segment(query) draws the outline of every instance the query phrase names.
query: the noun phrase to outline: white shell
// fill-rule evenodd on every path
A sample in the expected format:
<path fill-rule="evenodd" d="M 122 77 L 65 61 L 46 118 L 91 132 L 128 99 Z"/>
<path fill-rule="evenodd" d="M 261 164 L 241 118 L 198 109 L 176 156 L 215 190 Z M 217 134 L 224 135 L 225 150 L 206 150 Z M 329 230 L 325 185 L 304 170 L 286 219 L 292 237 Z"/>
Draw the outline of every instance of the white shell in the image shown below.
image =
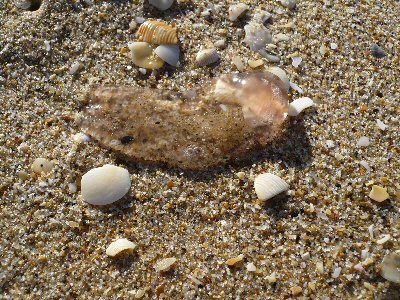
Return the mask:
<path fill-rule="evenodd" d="M 107 255 L 113 257 L 125 250 L 132 249 L 132 250 L 136 248 L 136 244 L 124 238 L 120 239 L 119 239 L 113 242 L 107 247 L 106 252 Z"/>
<path fill-rule="evenodd" d="M 302 58 L 300 57 L 293 57 L 292 60 L 292 66 L 296 68 L 299 66 L 302 61 Z"/>
<path fill-rule="evenodd" d="M 82 176 L 81 185 L 81 191 L 84 201 L 94 205 L 106 205 L 114 202 L 120 199 L 129 191 L 131 184 L 129 173 L 126 169 L 112 165 L 105 165 L 102 167 L 92 169 Z"/>
<path fill-rule="evenodd" d="M 284 84 L 287 89 L 288 91 L 290 87 L 290 85 L 289 78 L 284 70 L 278 67 L 269 67 L 267 71 L 279 77 Z"/>
<path fill-rule="evenodd" d="M 228 10 L 229 15 L 229 19 L 230 21 L 234 21 L 240 17 L 243 13 L 249 9 L 249 6 L 243 3 L 238 3 L 240 4 L 235 4 L 230 6 Z"/>
<path fill-rule="evenodd" d="M 158 262 L 155 266 L 155 270 L 159 272 L 162 271 L 166 271 L 176 262 L 176 258 L 172 257 L 170 258 L 166 258 Z"/>
<path fill-rule="evenodd" d="M 158 9 L 162 11 L 166 10 L 171 7 L 174 1 L 175 0 L 149 0 L 149 3 L 154 6 Z"/>
<path fill-rule="evenodd" d="M 364 136 L 360 137 L 360 138 L 357 143 L 357 146 L 362 147 L 366 147 L 370 145 L 370 142 L 368 137 Z"/>
<path fill-rule="evenodd" d="M 201 50 L 197 53 L 196 58 L 196 62 L 198 66 L 205 66 L 216 62 L 219 58 L 217 51 L 215 48 L 210 48 L 212 49 L 207 49 Z"/>
<path fill-rule="evenodd" d="M 311 98 L 305 97 L 301 97 L 303 98 L 299 98 L 290 103 L 288 109 L 288 115 L 291 116 L 296 116 L 302 112 L 305 109 L 314 105 L 314 103 Z"/>
<path fill-rule="evenodd" d="M 177 66 L 179 59 L 180 50 L 178 45 L 174 44 L 162 44 L 164 45 L 159 45 L 154 51 L 162 60 L 173 66 Z"/>
<path fill-rule="evenodd" d="M 32 169 L 35 173 L 39 174 L 43 173 L 44 174 L 48 173 L 53 169 L 54 165 L 53 163 L 45 158 L 37 158 L 32 164 Z"/>
<path fill-rule="evenodd" d="M 400 283 L 400 255 L 394 252 L 395 253 L 390 253 L 385 256 L 382 262 L 381 271 L 380 273 L 382 277 L 386 279 L 395 283 Z"/>
<path fill-rule="evenodd" d="M 259 174 L 255 179 L 254 184 L 255 191 L 258 198 L 264 201 L 269 199 L 289 189 L 289 185 L 285 181 L 279 177 L 273 174 L 269 173 Z"/>
<path fill-rule="evenodd" d="M 290 87 L 299 93 L 302 94 L 304 93 L 303 89 L 296 84 L 292 82 L 290 82 Z"/>
<path fill-rule="evenodd" d="M 380 129 L 384 131 L 385 130 L 388 128 L 388 125 L 384 124 L 381 120 L 377 119 L 377 125 Z"/>

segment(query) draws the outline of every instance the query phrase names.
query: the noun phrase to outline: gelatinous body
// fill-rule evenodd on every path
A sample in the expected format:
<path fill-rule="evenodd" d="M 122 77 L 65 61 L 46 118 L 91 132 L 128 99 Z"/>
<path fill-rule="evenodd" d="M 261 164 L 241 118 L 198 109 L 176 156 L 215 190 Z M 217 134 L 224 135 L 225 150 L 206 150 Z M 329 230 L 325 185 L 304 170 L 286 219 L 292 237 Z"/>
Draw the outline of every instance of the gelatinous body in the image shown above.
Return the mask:
<path fill-rule="evenodd" d="M 184 94 L 168 92 L 146 88 L 107 86 L 94 88 L 87 93 L 86 98 L 88 105 L 84 111 L 80 123 L 82 130 L 104 145 L 134 160 L 156 163 L 165 163 L 171 166 L 192 169 L 202 169 L 222 164 L 229 160 L 239 158 L 255 147 L 265 144 L 278 135 L 287 113 L 288 106 L 287 91 L 278 77 L 269 73 L 242 73 L 224 75 Z"/>

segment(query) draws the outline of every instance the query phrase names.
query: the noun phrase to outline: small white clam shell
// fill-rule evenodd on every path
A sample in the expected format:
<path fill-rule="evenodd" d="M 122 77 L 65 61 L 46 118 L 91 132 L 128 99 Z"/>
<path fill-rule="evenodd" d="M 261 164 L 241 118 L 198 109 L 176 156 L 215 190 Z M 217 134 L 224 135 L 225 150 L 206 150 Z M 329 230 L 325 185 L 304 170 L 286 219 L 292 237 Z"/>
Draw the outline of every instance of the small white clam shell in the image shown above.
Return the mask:
<path fill-rule="evenodd" d="M 269 173 L 259 174 L 255 179 L 254 184 L 255 191 L 258 198 L 264 201 L 269 199 L 289 189 L 289 185 L 285 181 L 279 177 L 273 174 Z"/>
<path fill-rule="evenodd" d="M 174 1 L 175 0 L 149 0 L 149 3 L 154 6 L 158 9 L 162 11 L 166 10 L 171 7 Z"/>
<path fill-rule="evenodd" d="M 314 104 L 313 100 L 307 97 L 301 97 L 303 98 L 299 98 L 290 103 L 288 109 L 288 115 L 291 116 L 296 116 L 302 112 L 305 109 L 314 105 Z"/>
<path fill-rule="evenodd" d="M 173 66 L 177 66 L 179 60 L 180 50 L 178 45 L 174 44 L 162 44 L 164 45 L 159 45 L 154 51 L 158 57 L 159 57 L 164 61 Z"/>
<path fill-rule="evenodd" d="M 127 169 L 112 165 L 104 165 L 103 167 L 95 168 L 89 171 L 82 176 L 81 185 L 81 191 L 84 201 L 94 205 L 106 205 L 114 202 L 120 199 L 129 191 L 131 184 L 129 173 Z"/>
<path fill-rule="evenodd" d="M 279 77 L 284 84 L 287 89 L 288 91 L 290 87 L 290 85 L 289 78 L 284 70 L 278 67 L 269 67 L 267 71 Z"/>
<path fill-rule="evenodd" d="M 113 242 L 107 247 L 106 252 L 107 255 L 113 257 L 120 253 L 121 252 L 130 249 L 132 250 L 136 248 L 136 244 L 124 238 L 120 239 L 119 239 Z"/>
<path fill-rule="evenodd" d="M 162 271 L 166 271 L 176 262 L 176 258 L 174 257 L 169 257 L 171 258 L 166 258 L 158 262 L 155 266 L 155 270 L 159 272 Z"/>
<path fill-rule="evenodd" d="M 217 51 L 215 48 L 210 48 L 212 49 L 204 49 L 199 51 L 196 56 L 196 62 L 198 66 L 205 66 L 216 62 L 219 58 Z"/>
<path fill-rule="evenodd" d="M 243 3 L 238 3 L 240 4 L 235 4 L 230 6 L 228 10 L 229 15 L 229 19 L 230 21 L 234 21 L 238 19 L 243 13 L 249 9 L 249 6 Z"/>
<path fill-rule="evenodd" d="M 382 262 L 381 272 L 381 276 L 387 280 L 391 281 L 395 283 L 400 283 L 400 256 L 398 253 L 394 252 L 390 253 L 385 256 Z"/>

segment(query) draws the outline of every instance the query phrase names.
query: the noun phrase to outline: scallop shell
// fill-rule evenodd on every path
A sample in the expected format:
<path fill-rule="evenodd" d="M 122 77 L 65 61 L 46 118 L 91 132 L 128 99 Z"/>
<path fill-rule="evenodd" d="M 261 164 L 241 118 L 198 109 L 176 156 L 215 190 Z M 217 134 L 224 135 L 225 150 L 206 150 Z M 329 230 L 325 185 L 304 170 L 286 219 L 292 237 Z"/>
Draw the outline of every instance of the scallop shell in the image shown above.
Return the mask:
<path fill-rule="evenodd" d="M 149 3 L 154 6 L 158 9 L 162 11 L 166 10 L 171 7 L 174 1 L 175 0 L 149 0 Z"/>
<path fill-rule="evenodd" d="M 205 66 L 216 62 L 219 58 L 217 51 L 215 48 L 210 48 L 212 49 L 204 49 L 199 51 L 196 56 L 196 62 L 198 66 Z"/>
<path fill-rule="evenodd" d="M 280 80 L 274 74 L 250 72 L 226 74 L 208 82 L 205 81 L 185 94 L 150 88 L 114 86 L 92 88 L 87 94 L 86 99 L 88 105 L 79 121 L 82 131 L 88 134 L 101 144 L 130 159 L 141 162 L 169 164 L 169 166 L 190 169 L 204 169 L 225 163 L 229 160 L 237 159 L 249 154 L 250 150 L 263 145 L 280 135 L 287 111 L 288 105 L 287 91 Z"/>
<path fill-rule="evenodd" d="M 164 61 L 173 66 L 177 66 L 179 60 L 180 50 L 178 45 L 172 44 L 165 44 L 157 47 L 154 51 L 154 53 Z"/>
<path fill-rule="evenodd" d="M 249 9 L 249 6 L 243 3 L 238 3 L 240 4 L 235 4 L 230 6 L 228 10 L 229 15 L 229 19 L 230 21 L 234 21 L 238 19 L 243 13 Z"/>
<path fill-rule="evenodd" d="M 173 27 L 163 22 L 159 21 L 146 21 L 140 26 L 136 34 L 137 41 L 147 42 L 151 44 L 176 44 L 178 40 L 177 41 L 177 37 L 176 28 Z"/>
<path fill-rule="evenodd" d="M 391 281 L 398 284 L 400 283 L 400 254 L 394 252 L 386 255 L 383 260 L 381 266 L 381 273 L 380 271 L 381 276 L 387 280 Z"/>
<path fill-rule="evenodd" d="M 117 255 L 123 251 L 128 250 L 133 250 L 136 248 L 136 244 L 130 241 L 125 238 L 121 238 L 123 239 L 119 239 L 113 242 L 107 247 L 106 252 L 107 255 L 113 257 Z"/>
<path fill-rule="evenodd" d="M 295 100 L 289 104 L 288 115 L 291 116 L 296 116 L 300 114 L 303 110 L 314 105 L 314 104 L 313 100 L 307 97 L 303 97 Z"/>
<path fill-rule="evenodd" d="M 273 174 L 269 173 L 259 174 L 255 179 L 254 184 L 255 191 L 258 198 L 264 201 L 269 199 L 289 189 L 289 185 L 285 181 L 279 177 Z"/>

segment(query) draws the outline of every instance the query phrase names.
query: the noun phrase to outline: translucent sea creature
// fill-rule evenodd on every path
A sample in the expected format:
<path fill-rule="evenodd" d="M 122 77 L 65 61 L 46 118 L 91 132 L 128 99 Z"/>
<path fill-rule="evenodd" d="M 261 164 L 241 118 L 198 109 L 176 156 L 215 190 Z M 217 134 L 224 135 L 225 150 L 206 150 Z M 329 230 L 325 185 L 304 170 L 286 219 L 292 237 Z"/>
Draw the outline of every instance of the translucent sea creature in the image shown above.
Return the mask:
<path fill-rule="evenodd" d="M 198 87 L 185 93 L 176 93 L 147 88 L 111 86 L 102 86 L 91 89 L 86 96 L 87 106 L 83 112 L 79 123 L 83 131 L 91 136 L 101 144 L 133 160 L 154 163 L 165 163 L 170 166 L 191 169 L 203 169 L 222 164 L 230 160 L 242 157 L 253 148 L 264 145 L 279 135 L 288 111 L 288 100 L 287 89 L 278 77 L 270 73 L 241 73 L 223 75 L 211 81 L 202 83 Z"/>

